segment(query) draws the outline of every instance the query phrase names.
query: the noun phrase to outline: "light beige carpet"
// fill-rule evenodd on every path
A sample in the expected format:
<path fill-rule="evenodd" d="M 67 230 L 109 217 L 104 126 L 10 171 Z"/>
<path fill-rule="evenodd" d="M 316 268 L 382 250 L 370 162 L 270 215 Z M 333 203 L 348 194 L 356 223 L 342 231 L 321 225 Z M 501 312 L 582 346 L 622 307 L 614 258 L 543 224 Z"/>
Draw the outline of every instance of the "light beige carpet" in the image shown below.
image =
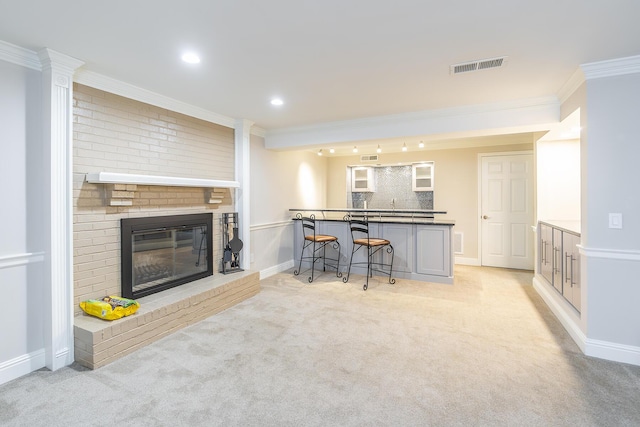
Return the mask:
<path fill-rule="evenodd" d="M 262 292 L 253 298 L 100 369 L 90 372 L 76 366 L 54 372 L 38 371 L 0 387 L 0 425 L 21 426 L 139 425 L 336 426 L 640 426 L 640 367 L 604 361 L 583 355 L 531 286 L 531 272 L 474 267 L 456 266 L 454 286 L 398 280 L 394 286 L 374 277 L 367 292 L 362 291 L 363 276 L 353 276 L 347 285 L 327 271 L 309 285 L 305 272 L 295 278 L 289 271 L 262 281 Z"/>

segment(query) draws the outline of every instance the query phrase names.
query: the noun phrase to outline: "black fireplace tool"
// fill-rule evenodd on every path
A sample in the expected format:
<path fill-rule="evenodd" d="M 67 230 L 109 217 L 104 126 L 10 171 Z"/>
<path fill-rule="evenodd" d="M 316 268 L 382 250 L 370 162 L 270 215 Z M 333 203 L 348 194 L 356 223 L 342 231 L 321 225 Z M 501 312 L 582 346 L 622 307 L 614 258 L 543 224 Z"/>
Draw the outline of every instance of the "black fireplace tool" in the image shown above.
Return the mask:
<path fill-rule="evenodd" d="M 222 267 L 221 272 L 225 274 L 239 271 L 243 271 L 240 265 L 240 256 L 239 252 L 243 249 L 243 243 L 238 236 L 238 213 L 226 213 L 222 215 L 223 227 L 223 250 Z"/>

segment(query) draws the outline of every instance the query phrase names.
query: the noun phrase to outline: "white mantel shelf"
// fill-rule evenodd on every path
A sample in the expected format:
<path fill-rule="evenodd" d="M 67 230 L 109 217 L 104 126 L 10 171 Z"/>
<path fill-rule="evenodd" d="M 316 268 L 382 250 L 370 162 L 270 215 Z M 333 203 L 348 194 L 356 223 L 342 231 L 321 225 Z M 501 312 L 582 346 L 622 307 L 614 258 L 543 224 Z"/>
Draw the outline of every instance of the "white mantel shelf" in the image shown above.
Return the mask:
<path fill-rule="evenodd" d="M 193 187 L 222 188 L 239 188 L 241 184 L 237 181 L 216 180 L 208 179 L 190 178 L 163 176 L 133 174 L 105 172 L 100 172 L 96 173 L 90 173 L 86 174 L 86 181 L 90 183 L 107 184 L 126 184 L 149 185 L 170 186 Z"/>

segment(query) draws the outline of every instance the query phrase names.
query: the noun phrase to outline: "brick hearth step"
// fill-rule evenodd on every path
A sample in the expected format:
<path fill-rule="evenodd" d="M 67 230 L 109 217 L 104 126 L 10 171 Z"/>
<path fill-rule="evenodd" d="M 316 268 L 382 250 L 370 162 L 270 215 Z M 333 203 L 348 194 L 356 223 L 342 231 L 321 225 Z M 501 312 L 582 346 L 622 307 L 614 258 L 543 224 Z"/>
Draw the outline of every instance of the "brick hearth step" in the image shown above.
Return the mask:
<path fill-rule="evenodd" d="M 258 272 L 245 271 L 227 275 L 218 274 L 152 295 L 137 299 L 142 307 L 133 315 L 112 321 L 107 321 L 84 314 L 74 317 L 75 359 L 77 363 L 91 369 L 96 369 L 174 332 L 241 302 L 257 294 L 260 289 Z"/>

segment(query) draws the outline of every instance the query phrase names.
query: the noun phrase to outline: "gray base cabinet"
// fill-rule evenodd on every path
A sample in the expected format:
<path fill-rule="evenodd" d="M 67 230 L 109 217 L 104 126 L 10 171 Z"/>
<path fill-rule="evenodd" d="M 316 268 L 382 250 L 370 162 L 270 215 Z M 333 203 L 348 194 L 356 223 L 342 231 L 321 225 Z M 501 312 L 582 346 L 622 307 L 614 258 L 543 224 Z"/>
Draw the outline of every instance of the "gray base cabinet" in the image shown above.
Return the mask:
<path fill-rule="evenodd" d="M 580 274 L 580 255 L 578 250 L 578 246 L 580 242 L 580 237 L 576 235 L 567 232 L 563 232 L 563 239 L 562 243 L 563 253 L 563 266 L 562 270 L 563 284 L 562 294 L 579 312 L 581 309 L 581 297 Z"/>
<path fill-rule="evenodd" d="M 553 283 L 552 253 L 553 243 L 553 227 L 540 223 L 538 235 L 539 237 L 539 272 L 549 283 Z"/>
<path fill-rule="evenodd" d="M 580 234 L 548 223 L 538 222 L 538 273 L 580 313 L 581 307 L 580 262 L 580 256 L 578 246 L 580 242 Z"/>
<path fill-rule="evenodd" d="M 413 225 L 397 224 L 389 223 L 382 226 L 381 237 L 390 241 L 394 249 L 393 270 L 396 272 L 405 272 L 410 273 L 413 269 L 414 252 L 413 237 Z M 390 263 L 390 255 L 383 251 L 385 258 L 385 262 Z"/>
<path fill-rule="evenodd" d="M 451 251 L 451 238 L 450 227 L 433 225 L 434 226 L 416 226 L 416 273 L 421 274 L 440 276 L 452 276 L 452 259 L 450 255 Z"/>
<path fill-rule="evenodd" d="M 382 222 L 378 223 L 370 222 L 370 236 L 381 237 L 390 241 L 394 249 L 393 270 L 392 277 L 449 284 L 453 283 L 453 276 L 452 229 L 453 225 Z M 317 233 L 337 236 L 341 246 L 340 261 L 340 270 L 345 274 L 348 267 L 353 245 L 348 222 L 336 220 L 317 220 Z M 294 261 L 297 269 L 301 251 L 303 239 L 301 227 L 298 221 L 294 221 Z M 375 260 L 387 263 L 391 262 L 391 255 L 383 249 L 375 255 Z M 354 254 L 353 263 L 366 262 L 366 250 L 359 250 Z M 337 250 L 330 246 L 326 246 L 326 257 L 337 258 Z M 357 274 L 366 274 L 366 267 L 354 265 L 351 272 Z M 302 266 L 303 270 L 310 268 L 310 261 L 305 261 Z M 321 266 L 320 262 L 316 267 Z"/>
<path fill-rule="evenodd" d="M 552 260 L 551 264 L 553 277 L 552 283 L 554 287 L 558 292 L 563 293 L 563 285 L 564 285 L 562 264 L 563 256 L 563 236 L 567 234 L 561 230 L 555 228 L 553 229 L 552 250 Z"/>

